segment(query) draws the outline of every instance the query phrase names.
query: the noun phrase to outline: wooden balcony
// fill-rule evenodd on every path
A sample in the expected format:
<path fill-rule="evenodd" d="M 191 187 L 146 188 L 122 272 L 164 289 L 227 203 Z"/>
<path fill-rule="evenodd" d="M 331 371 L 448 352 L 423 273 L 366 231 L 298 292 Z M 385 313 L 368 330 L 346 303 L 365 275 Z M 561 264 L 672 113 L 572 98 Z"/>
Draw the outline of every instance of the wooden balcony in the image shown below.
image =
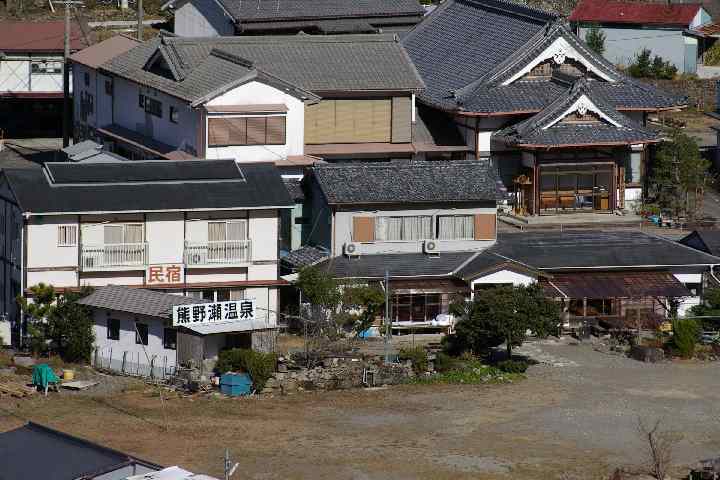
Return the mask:
<path fill-rule="evenodd" d="M 143 268 L 147 265 L 148 253 L 148 245 L 145 241 L 138 243 L 105 244 L 101 245 L 81 245 L 81 262 L 80 266 L 81 270 L 86 271 L 109 269 L 119 269 L 127 267 L 139 267 Z"/>
<path fill-rule="evenodd" d="M 197 242 L 186 242 L 184 256 L 184 261 L 187 266 L 202 266 L 243 264 L 251 261 L 251 240 L 241 240 L 239 241 L 219 241 Z"/>

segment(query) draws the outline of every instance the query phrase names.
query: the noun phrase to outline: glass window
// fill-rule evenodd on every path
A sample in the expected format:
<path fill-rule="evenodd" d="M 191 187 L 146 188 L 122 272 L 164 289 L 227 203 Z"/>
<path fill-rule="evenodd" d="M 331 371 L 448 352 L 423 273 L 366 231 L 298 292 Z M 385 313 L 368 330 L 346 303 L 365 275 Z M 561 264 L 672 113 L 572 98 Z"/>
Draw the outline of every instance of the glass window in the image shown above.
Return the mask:
<path fill-rule="evenodd" d="M 175 350 L 177 347 L 177 331 L 173 328 L 165 327 L 163 330 L 163 347 L 166 349 L 170 349 Z"/>
<path fill-rule="evenodd" d="M 138 103 L 139 107 L 144 109 L 145 107 L 145 97 L 141 92 L 138 97 Z"/>
<path fill-rule="evenodd" d="M 451 240 L 474 239 L 474 216 L 470 215 L 460 215 L 456 216 L 438 216 L 438 238 Z"/>
<path fill-rule="evenodd" d="M 172 106 L 170 106 L 169 111 L 169 117 L 171 122 L 177 124 L 179 120 L 179 113 L 176 107 Z"/>
<path fill-rule="evenodd" d="M 107 321 L 107 339 L 112 340 L 120 340 L 120 319 L 108 318 Z"/>
<path fill-rule="evenodd" d="M 77 234 L 78 230 L 76 225 L 58 225 L 58 246 L 77 246 Z"/>
<path fill-rule="evenodd" d="M 626 183 L 633 183 L 637 184 L 641 182 L 640 174 L 642 158 L 642 152 L 636 151 L 630 152 L 628 160 L 626 164 L 626 168 L 625 172 L 626 178 Z"/>
<path fill-rule="evenodd" d="M 106 80 L 104 83 L 105 93 L 108 95 L 113 95 L 113 84 L 112 80 Z"/>
<path fill-rule="evenodd" d="M 135 342 L 137 344 L 148 345 L 148 337 L 149 329 L 147 324 L 141 323 L 136 322 L 135 325 L 136 329 Z"/>
<path fill-rule="evenodd" d="M 89 86 L 90 84 L 90 76 L 88 72 L 85 72 L 84 75 L 84 82 L 85 86 Z"/>
<path fill-rule="evenodd" d="M 145 97 L 145 111 L 150 114 L 158 117 L 162 118 L 162 103 L 156 99 Z"/>
<path fill-rule="evenodd" d="M 428 239 L 434 238 L 432 224 L 432 217 L 428 216 L 407 216 L 403 217 L 375 217 L 375 241 L 408 241 Z"/>

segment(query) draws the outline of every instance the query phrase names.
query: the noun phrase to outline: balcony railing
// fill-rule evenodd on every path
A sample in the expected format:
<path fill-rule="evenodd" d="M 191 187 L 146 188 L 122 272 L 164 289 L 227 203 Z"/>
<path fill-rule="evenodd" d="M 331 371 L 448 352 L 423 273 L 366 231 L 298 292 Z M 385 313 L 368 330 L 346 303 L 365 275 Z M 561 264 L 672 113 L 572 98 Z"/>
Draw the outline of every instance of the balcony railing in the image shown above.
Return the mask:
<path fill-rule="evenodd" d="M 148 246 L 146 242 L 140 243 L 129 243 L 115 244 L 93 245 L 81 245 L 81 270 L 91 270 L 107 268 L 133 266 L 143 266 L 147 265 L 148 251 Z"/>
<path fill-rule="evenodd" d="M 228 241 L 186 242 L 184 258 L 185 264 L 189 266 L 221 264 L 236 264 L 249 262 L 251 259 L 251 240 L 241 240 L 239 241 Z"/>

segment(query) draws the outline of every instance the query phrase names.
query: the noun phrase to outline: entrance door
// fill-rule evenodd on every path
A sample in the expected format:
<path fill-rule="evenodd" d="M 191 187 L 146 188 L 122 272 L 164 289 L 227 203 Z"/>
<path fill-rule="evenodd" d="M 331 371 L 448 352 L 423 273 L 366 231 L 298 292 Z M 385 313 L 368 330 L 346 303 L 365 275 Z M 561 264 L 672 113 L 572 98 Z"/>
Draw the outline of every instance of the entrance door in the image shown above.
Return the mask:
<path fill-rule="evenodd" d="M 612 170 L 580 166 L 562 167 L 541 167 L 540 172 L 539 195 L 539 214 L 547 214 L 589 212 L 612 212 Z"/>

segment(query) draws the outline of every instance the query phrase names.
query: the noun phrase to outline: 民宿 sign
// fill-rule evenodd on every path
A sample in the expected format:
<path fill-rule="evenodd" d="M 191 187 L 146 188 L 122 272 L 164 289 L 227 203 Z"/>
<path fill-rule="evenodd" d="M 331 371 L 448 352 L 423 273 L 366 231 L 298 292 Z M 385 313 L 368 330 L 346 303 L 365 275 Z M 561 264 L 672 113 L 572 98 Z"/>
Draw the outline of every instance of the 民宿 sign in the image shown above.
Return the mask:
<path fill-rule="evenodd" d="M 184 265 L 180 264 L 162 264 L 160 265 L 151 265 L 146 268 L 145 280 L 146 285 L 165 285 L 182 284 L 185 280 L 185 276 Z"/>
<path fill-rule="evenodd" d="M 178 326 L 205 325 L 213 324 L 251 321 L 255 320 L 255 299 L 245 299 L 242 300 L 181 305 L 173 306 L 172 319 L 172 326 Z"/>

